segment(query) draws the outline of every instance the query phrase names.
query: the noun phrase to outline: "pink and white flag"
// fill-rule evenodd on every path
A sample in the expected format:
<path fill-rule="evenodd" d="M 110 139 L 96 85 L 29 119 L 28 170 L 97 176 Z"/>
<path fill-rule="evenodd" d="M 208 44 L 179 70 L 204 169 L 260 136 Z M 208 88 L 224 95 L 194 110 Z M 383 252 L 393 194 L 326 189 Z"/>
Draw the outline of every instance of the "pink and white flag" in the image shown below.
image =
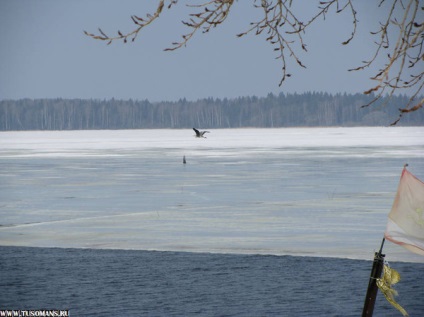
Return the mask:
<path fill-rule="evenodd" d="M 400 180 L 397 192 L 391 211 L 388 216 L 388 222 L 385 234 L 385 238 L 392 242 L 400 245 L 417 254 L 424 255 L 424 183 L 404 168 Z"/>

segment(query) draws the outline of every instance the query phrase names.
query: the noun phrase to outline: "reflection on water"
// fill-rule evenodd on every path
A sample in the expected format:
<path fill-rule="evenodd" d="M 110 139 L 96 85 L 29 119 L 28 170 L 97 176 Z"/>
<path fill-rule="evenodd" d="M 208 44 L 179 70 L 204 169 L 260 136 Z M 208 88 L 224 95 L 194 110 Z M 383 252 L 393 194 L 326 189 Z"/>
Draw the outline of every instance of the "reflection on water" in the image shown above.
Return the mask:
<path fill-rule="evenodd" d="M 19 132 L 0 134 L 0 245 L 76 247 L 273 254 L 292 254 L 370 259 L 380 244 L 403 165 L 408 162 L 412 173 L 424 179 L 424 128 L 368 128 L 340 129 L 245 129 L 211 131 L 207 139 L 196 139 L 185 130 L 89 131 L 29 133 Z M 387 243 L 385 249 L 388 260 L 423 261 L 419 257 Z M 181 163 L 185 154 L 188 164 Z"/>

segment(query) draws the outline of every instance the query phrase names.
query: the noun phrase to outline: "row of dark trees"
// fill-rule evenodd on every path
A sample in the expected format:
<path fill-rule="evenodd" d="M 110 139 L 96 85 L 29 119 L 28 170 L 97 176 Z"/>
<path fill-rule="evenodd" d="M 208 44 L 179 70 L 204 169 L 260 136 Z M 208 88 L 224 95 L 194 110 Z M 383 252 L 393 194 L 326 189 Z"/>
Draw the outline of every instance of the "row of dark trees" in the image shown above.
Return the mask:
<path fill-rule="evenodd" d="M 363 107 L 374 97 L 361 94 L 339 94 L 333 95 L 324 93 L 285 94 L 281 92 L 278 96 L 271 94 L 265 97 L 241 97 L 233 99 L 219 99 L 209 98 L 192 101 L 181 99 L 175 102 L 156 102 L 127 100 L 37 99 L 6 100 L 0 101 L 0 130 L 68 130 L 91 129 L 133 129 L 156 128 L 188 128 L 193 127 L 214 128 L 261 127 L 281 127 L 340 126 L 387 126 L 398 118 L 398 108 L 407 103 L 408 96 L 395 96 L 388 100 L 383 99 L 369 107 Z M 424 125 L 424 108 L 410 115 L 405 115 L 397 125 Z"/>

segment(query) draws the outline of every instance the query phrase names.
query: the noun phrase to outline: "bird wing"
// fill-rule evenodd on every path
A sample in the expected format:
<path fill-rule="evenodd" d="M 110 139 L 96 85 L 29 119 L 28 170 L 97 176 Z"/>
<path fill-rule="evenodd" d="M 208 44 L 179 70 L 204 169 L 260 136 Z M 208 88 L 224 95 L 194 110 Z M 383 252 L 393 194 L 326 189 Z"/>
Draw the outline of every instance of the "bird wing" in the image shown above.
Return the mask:
<path fill-rule="evenodd" d="M 199 130 L 195 129 L 194 127 L 193 129 L 198 137 L 199 135 L 200 137 L 200 133 Z"/>

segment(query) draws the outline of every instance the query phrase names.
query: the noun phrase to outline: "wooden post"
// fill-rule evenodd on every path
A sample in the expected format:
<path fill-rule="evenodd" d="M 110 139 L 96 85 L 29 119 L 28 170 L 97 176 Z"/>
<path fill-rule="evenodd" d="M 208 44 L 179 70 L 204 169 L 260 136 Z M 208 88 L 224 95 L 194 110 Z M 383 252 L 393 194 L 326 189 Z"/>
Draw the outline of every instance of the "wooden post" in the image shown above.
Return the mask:
<path fill-rule="evenodd" d="M 383 248 L 385 238 L 383 238 L 381 246 L 379 252 L 375 252 L 375 255 L 371 272 L 369 283 L 365 300 L 363 310 L 362 317 L 372 317 L 375 303 L 377 296 L 378 292 L 377 279 L 381 277 L 381 274 L 383 270 L 384 264 L 384 259 L 385 255 L 381 253 Z"/>

